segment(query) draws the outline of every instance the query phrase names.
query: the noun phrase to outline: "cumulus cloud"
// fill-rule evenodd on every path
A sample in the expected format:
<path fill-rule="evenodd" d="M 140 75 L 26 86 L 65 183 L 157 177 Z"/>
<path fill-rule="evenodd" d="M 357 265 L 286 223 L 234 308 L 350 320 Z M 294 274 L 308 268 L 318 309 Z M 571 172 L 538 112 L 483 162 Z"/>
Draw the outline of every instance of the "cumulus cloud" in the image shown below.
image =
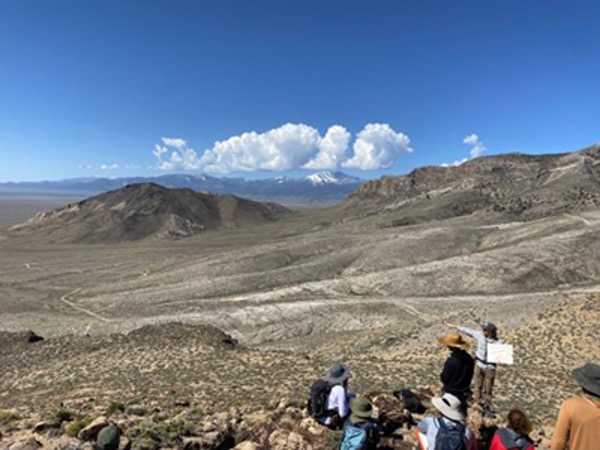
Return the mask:
<path fill-rule="evenodd" d="M 357 138 L 353 146 L 354 156 L 348 160 L 342 163 L 342 167 L 364 170 L 375 170 L 389 168 L 402 153 L 411 153 L 410 140 L 408 136 L 402 133 L 397 133 L 387 124 L 372 123 L 367 125 L 357 134 Z"/>
<path fill-rule="evenodd" d="M 473 133 L 462 140 L 464 144 L 472 146 L 470 153 L 471 158 L 475 158 L 483 155 L 487 149 L 479 138 L 478 135 Z"/>
<path fill-rule="evenodd" d="M 187 147 L 187 141 L 183 139 L 179 138 L 169 138 L 163 137 L 161 139 L 164 145 L 177 148 L 178 149 L 183 149 Z"/>
<path fill-rule="evenodd" d="M 317 144 L 318 152 L 312 159 L 302 166 L 301 168 L 321 170 L 338 168 L 347 158 L 347 153 L 349 142 L 351 138 L 351 134 L 345 127 L 338 125 L 331 126 L 325 135 Z"/>
<path fill-rule="evenodd" d="M 397 133 L 387 124 L 368 124 L 358 135 L 353 147 L 354 155 L 348 155 L 351 133 L 342 125 L 332 125 L 322 137 L 318 130 L 308 125 L 289 123 L 263 133 L 247 132 L 215 143 L 212 148 L 206 150 L 200 155 L 181 138 L 162 138 L 162 144 L 156 144 L 153 153 L 159 161 L 158 167 L 165 170 L 204 170 L 209 172 L 262 171 L 285 171 L 299 169 L 313 169 L 320 170 L 344 167 L 366 170 L 389 168 L 400 154 L 412 151 L 409 138 L 401 133 Z"/>
<path fill-rule="evenodd" d="M 217 141 L 212 149 L 205 151 L 201 159 L 201 167 L 210 172 L 247 171 L 281 171 L 297 169 L 307 163 L 316 152 L 320 137 L 316 129 L 307 125 L 288 123 L 278 128 L 259 134 L 255 132 L 244 133 L 238 136 L 234 136 L 224 141 Z"/>

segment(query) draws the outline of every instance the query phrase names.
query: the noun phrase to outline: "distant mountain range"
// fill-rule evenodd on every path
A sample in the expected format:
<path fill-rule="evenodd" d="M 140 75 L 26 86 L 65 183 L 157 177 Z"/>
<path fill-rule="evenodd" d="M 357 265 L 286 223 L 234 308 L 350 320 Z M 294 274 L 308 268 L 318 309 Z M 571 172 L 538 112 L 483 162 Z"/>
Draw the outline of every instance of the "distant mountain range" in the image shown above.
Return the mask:
<path fill-rule="evenodd" d="M 342 201 L 365 181 L 341 172 L 323 171 L 299 179 L 286 177 L 250 180 L 242 178 L 215 177 L 204 174 L 193 175 L 181 174 L 173 174 L 154 177 L 92 178 L 78 178 L 55 181 L 0 183 L 0 193 L 32 193 L 82 195 L 89 196 L 121 188 L 129 184 L 152 183 L 171 188 L 187 188 L 197 191 L 207 191 L 219 194 L 231 194 L 259 200 L 271 200 L 290 203 L 332 203 Z"/>

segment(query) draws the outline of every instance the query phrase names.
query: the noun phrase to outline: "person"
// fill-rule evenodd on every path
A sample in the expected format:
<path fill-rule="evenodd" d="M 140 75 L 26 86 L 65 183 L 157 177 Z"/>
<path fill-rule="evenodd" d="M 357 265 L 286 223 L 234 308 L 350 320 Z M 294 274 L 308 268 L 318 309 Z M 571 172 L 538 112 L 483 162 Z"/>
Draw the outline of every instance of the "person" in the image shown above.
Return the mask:
<path fill-rule="evenodd" d="M 457 332 L 452 332 L 438 339 L 439 342 L 447 346 L 451 353 L 447 360 L 445 361 L 443 369 L 440 375 L 440 379 L 443 385 L 443 391 L 452 394 L 460 399 L 462 411 L 467 414 L 467 401 L 468 397 L 471 392 L 470 387 L 474 372 L 474 361 L 470 354 L 464 349 L 469 349 L 469 344 L 463 340 L 462 336 Z"/>
<path fill-rule="evenodd" d="M 351 397 L 349 403 L 351 413 L 348 419 L 344 425 L 340 442 L 340 450 L 351 449 L 372 450 L 376 449 L 379 439 L 379 429 L 377 424 L 372 417 L 373 409 L 371 404 L 365 397 Z"/>
<path fill-rule="evenodd" d="M 445 393 L 440 397 L 432 397 L 432 405 L 439 411 L 441 417 L 427 417 L 421 420 L 417 425 L 418 432 L 425 436 L 425 440 L 420 435 L 419 440 L 422 450 L 432 450 L 436 448 L 436 439 L 448 439 L 451 437 L 459 437 L 462 441 L 462 445 L 458 447 L 467 450 L 477 450 L 477 441 L 475 435 L 472 430 L 463 423 L 466 417 L 465 413 L 461 410 L 461 402 L 457 397 L 449 393 Z"/>
<path fill-rule="evenodd" d="M 488 344 L 500 342 L 498 338 L 496 325 L 490 322 L 482 324 L 482 331 L 473 330 L 467 327 L 459 326 L 450 323 L 446 325 L 472 337 L 476 340 L 477 345 L 475 359 L 474 386 L 473 393 L 474 401 L 481 411 L 488 417 L 495 418 L 496 414 L 491 408 L 493 397 L 493 387 L 496 375 L 496 364 L 488 361 Z"/>
<path fill-rule="evenodd" d="M 533 442 L 529 435 L 532 430 L 532 425 L 526 413 L 522 410 L 518 408 L 512 408 L 507 415 L 507 427 L 498 429 L 493 438 L 489 450 L 534 450 Z"/>
<path fill-rule="evenodd" d="M 111 424 L 102 428 L 99 432 L 97 436 L 95 447 L 96 450 L 117 450 L 119 447 L 121 432 L 119 428 L 113 424 Z"/>
<path fill-rule="evenodd" d="M 331 387 L 325 403 L 325 409 L 326 413 L 324 417 L 318 419 L 321 423 L 333 429 L 341 429 L 345 421 L 348 417 L 350 413 L 349 400 L 352 396 L 348 391 L 348 382 L 350 375 L 350 369 L 347 365 L 339 364 L 333 364 L 326 373 L 324 379 Z"/>
<path fill-rule="evenodd" d="M 571 374 L 573 379 L 579 383 L 582 389 L 582 395 L 570 398 L 563 402 L 560 408 L 551 444 L 551 450 L 579 450 L 596 449 L 600 444 L 600 365 L 590 362 L 573 370 Z"/>

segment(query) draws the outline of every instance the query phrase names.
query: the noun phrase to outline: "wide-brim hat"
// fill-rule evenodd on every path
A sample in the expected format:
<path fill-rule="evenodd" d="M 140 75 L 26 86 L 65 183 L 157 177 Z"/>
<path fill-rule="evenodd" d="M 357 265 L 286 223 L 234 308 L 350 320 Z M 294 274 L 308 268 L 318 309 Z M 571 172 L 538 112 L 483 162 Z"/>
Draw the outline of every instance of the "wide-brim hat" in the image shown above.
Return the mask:
<path fill-rule="evenodd" d="M 350 374 L 350 369 L 347 365 L 339 364 L 333 364 L 330 368 L 323 379 L 331 384 L 338 384 L 342 383 L 349 378 Z"/>
<path fill-rule="evenodd" d="M 352 397 L 349 401 L 350 411 L 351 409 L 350 421 L 354 423 L 363 421 L 372 417 L 373 409 L 372 405 L 366 398 L 362 397 Z"/>
<path fill-rule="evenodd" d="M 445 393 L 440 397 L 432 397 L 432 403 L 434 406 L 441 414 L 449 419 L 456 421 L 463 421 L 465 418 L 465 414 L 461 410 L 461 403 L 459 399 L 455 396 L 449 393 Z"/>
<path fill-rule="evenodd" d="M 600 365 L 592 363 L 586 363 L 584 366 L 574 369 L 571 374 L 574 379 L 581 385 L 581 387 L 592 394 L 600 397 Z"/>
<path fill-rule="evenodd" d="M 443 344 L 448 346 L 457 348 L 462 349 L 466 349 L 470 347 L 469 343 L 465 341 L 460 333 L 456 332 L 451 332 L 446 335 L 442 337 L 438 338 L 438 341 Z"/>

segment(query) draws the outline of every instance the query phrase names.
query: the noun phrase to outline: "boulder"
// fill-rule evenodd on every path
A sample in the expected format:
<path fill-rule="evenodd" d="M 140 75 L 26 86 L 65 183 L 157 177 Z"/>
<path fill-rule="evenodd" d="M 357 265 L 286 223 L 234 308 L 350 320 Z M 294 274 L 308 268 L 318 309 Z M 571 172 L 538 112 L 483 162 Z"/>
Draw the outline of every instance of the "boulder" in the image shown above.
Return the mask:
<path fill-rule="evenodd" d="M 100 416 L 92 421 L 89 425 L 79 431 L 78 436 L 79 439 L 85 441 L 91 441 L 95 440 L 100 430 L 110 424 L 107 418 L 103 416 Z"/>
<path fill-rule="evenodd" d="M 33 343 L 37 342 L 42 341 L 45 339 L 34 332 L 30 330 L 26 333 L 26 339 L 27 343 Z"/>
<path fill-rule="evenodd" d="M 293 431 L 289 432 L 281 430 L 275 430 L 269 437 L 269 448 L 273 450 L 313 450 L 313 446 L 305 440 L 303 436 Z"/>
<path fill-rule="evenodd" d="M 8 446 L 8 450 L 36 450 L 44 446 L 34 438 L 28 438 L 28 439 L 14 443 Z"/>

